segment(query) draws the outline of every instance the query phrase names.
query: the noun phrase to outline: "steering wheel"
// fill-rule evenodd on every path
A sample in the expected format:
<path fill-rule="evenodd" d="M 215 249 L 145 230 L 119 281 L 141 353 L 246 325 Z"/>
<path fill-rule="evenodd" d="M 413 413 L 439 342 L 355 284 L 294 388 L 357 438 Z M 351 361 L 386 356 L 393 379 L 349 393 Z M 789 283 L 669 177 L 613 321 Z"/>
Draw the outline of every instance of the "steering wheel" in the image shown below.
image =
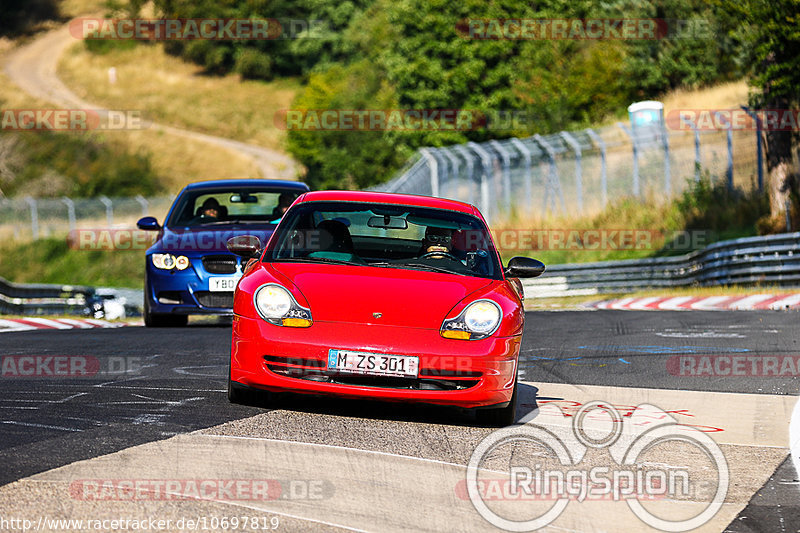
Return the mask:
<path fill-rule="evenodd" d="M 460 262 L 460 261 L 457 257 L 450 253 L 446 252 L 440 252 L 434 251 L 436 252 L 430 252 L 426 253 L 419 257 L 419 259 L 424 259 L 435 256 L 445 256 L 453 260 Z"/>

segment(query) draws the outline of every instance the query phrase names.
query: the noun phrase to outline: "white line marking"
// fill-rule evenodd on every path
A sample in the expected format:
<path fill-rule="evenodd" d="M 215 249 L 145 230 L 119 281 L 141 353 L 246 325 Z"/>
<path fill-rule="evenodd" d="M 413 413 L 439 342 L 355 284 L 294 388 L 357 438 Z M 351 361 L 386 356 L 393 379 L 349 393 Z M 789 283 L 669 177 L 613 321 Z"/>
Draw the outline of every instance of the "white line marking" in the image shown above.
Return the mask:
<path fill-rule="evenodd" d="M 125 324 L 111 323 L 103 320 L 91 319 L 85 319 L 86 322 L 92 324 L 105 328 L 116 328 L 121 327 Z"/>
<path fill-rule="evenodd" d="M 76 432 L 80 432 L 83 430 L 72 428 L 40 424 L 11 421 L 0 421 L 0 423 L 4 424 L 17 425 L 29 427 L 33 427 L 58 430 Z"/>
<path fill-rule="evenodd" d="M 35 323 L 40 324 L 44 326 L 51 327 L 57 329 L 73 329 L 73 327 L 69 325 L 58 322 L 57 321 L 43 318 L 33 317 L 25 317 L 24 320 Z"/>
<path fill-rule="evenodd" d="M 701 300 L 690 305 L 691 308 L 697 310 L 719 310 L 725 308 L 718 305 L 723 302 L 732 298 L 728 296 L 711 296 L 713 297 L 708 297 Z"/>
<path fill-rule="evenodd" d="M 667 300 L 659 304 L 658 307 L 659 309 L 670 310 L 679 310 L 683 308 L 678 307 L 694 298 L 690 296 L 683 296 L 681 297 L 674 297 Z"/>
<path fill-rule="evenodd" d="M 796 475 L 800 475 L 800 398 L 793 409 L 790 424 L 790 453 L 795 469 Z"/>
<path fill-rule="evenodd" d="M 287 443 L 295 445 L 319 447 L 350 451 L 354 451 L 377 455 L 417 460 L 433 463 L 458 467 L 466 470 L 467 465 L 459 464 L 433 459 L 391 453 L 387 452 L 354 448 L 343 446 L 296 441 L 266 438 L 226 435 L 222 435 L 203 433 L 189 433 L 191 437 L 198 436 L 225 439 L 253 440 L 258 441 L 282 443 Z M 485 470 L 488 472 L 496 472 L 492 470 Z"/>
<path fill-rule="evenodd" d="M 647 298 L 642 298 L 629 304 L 628 307 L 629 309 L 640 310 L 650 310 L 646 306 L 655 302 L 662 298 L 660 297 L 645 297 Z"/>
<path fill-rule="evenodd" d="M 776 310 L 788 308 L 796 305 L 800 303 L 800 294 L 794 294 L 787 297 L 777 301 L 769 305 L 770 309 Z"/>
<path fill-rule="evenodd" d="M 0 332 L 15 331 L 20 331 L 33 330 L 37 328 L 28 324 L 21 323 L 14 320 L 10 320 L 0 319 Z"/>
<path fill-rule="evenodd" d="M 56 319 L 60 322 L 71 325 L 80 329 L 93 329 L 93 326 L 83 321 L 74 319 L 62 318 L 60 319 Z"/>
<path fill-rule="evenodd" d="M 757 304 L 769 299 L 775 295 L 769 294 L 757 294 L 755 295 L 748 296 L 730 305 L 731 309 L 743 310 L 747 310 L 754 309 Z"/>
<path fill-rule="evenodd" d="M 77 393 L 67 397 L 61 400 L 56 401 L 53 403 L 65 403 L 75 398 L 89 394 L 86 392 L 80 392 L 82 393 Z"/>
<path fill-rule="evenodd" d="M 625 309 L 628 304 L 635 300 L 635 298 L 627 297 L 629 298 L 624 298 L 616 301 L 609 306 L 610 309 Z"/>

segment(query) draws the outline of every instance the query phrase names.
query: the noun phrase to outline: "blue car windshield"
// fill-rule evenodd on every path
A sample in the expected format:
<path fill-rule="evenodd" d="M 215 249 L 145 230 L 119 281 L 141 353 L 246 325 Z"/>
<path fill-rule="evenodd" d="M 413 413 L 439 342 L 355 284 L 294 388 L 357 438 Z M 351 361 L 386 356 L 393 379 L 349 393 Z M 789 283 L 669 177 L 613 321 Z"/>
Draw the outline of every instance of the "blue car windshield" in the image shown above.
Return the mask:
<path fill-rule="evenodd" d="M 422 270 L 495 279 L 502 279 L 501 265 L 485 224 L 475 216 L 450 210 L 397 205 L 353 202 L 319 202 L 300 203 L 291 210 L 276 231 L 264 256 L 264 262 L 305 262 L 338 263 L 375 267 Z"/>
<path fill-rule="evenodd" d="M 295 189 L 290 190 L 277 188 L 262 189 L 254 188 L 221 188 L 217 189 L 205 189 L 187 190 L 179 197 L 167 223 L 167 227 L 191 227 L 233 224 L 277 224 L 290 205 L 302 192 Z"/>

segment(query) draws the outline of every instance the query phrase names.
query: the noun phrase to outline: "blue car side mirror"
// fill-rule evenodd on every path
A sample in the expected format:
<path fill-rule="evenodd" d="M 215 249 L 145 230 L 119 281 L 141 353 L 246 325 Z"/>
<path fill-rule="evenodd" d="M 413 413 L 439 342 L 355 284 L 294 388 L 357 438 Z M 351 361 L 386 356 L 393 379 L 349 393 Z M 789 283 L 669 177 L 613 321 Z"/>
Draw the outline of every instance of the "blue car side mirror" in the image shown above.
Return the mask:
<path fill-rule="evenodd" d="M 147 216 L 142 218 L 137 221 L 137 227 L 142 230 L 150 231 L 159 230 L 160 226 L 156 218 L 151 216 Z"/>

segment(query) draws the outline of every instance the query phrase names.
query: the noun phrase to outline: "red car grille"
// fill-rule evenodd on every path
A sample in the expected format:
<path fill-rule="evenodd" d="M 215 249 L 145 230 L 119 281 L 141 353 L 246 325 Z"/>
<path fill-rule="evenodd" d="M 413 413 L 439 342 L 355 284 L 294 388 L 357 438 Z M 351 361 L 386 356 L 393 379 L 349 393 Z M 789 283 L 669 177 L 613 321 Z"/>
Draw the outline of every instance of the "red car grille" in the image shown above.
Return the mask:
<path fill-rule="evenodd" d="M 283 376 L 310 381 L 338 384 L 398 389 L 421 390 L 439 390 L 444 391 L 465 389 L 478 385 L 483 373 L 477 372 L 453 371 L 421 368 L 418 378 L 412 378 L 385 376 L 356 375 L 327 370 L 325 361 L 271 356 L 264 356 L 265 365 L 270 371 Z"/>

